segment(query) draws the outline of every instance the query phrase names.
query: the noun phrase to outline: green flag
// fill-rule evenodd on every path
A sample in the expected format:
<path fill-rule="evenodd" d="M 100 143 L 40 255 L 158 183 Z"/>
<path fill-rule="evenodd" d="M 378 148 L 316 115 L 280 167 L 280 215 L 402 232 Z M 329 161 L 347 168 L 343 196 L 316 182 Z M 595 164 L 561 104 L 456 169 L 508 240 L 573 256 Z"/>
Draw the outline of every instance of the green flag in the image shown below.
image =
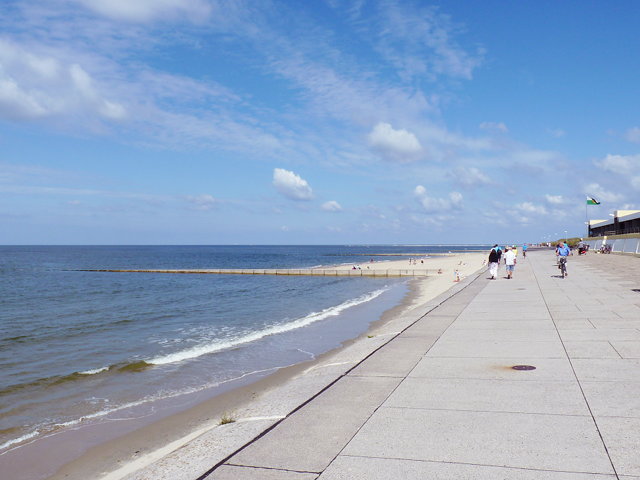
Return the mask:
<path fill-rule="evenodd" d="M 601 203 L 595 199 L 595 198 L 587 196 L 587 205 L 598 205 Z"/>

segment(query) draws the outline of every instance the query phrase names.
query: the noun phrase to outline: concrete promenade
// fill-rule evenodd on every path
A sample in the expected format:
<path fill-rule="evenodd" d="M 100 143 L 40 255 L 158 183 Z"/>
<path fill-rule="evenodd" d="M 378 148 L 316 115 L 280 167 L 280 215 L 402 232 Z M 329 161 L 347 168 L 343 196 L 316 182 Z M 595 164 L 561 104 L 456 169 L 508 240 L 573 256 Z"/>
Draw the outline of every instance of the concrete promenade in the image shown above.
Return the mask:
<path fill-rule="evenodd" d="M 490 282 L 485 273 L 389 342 L 326 390 L 204 476 L 208 480 L 243 479 L 295 480 L 458 479 L 640 480 L 640 291 L 640 259 L 607 255 L 570 258 L 568 279 L 559 279 L 553 251 L 537 251 L 519 260 L 513 280 L 501 278 Z M 533 370 L 514 370 L 515 365 L 533 366 Z"/>

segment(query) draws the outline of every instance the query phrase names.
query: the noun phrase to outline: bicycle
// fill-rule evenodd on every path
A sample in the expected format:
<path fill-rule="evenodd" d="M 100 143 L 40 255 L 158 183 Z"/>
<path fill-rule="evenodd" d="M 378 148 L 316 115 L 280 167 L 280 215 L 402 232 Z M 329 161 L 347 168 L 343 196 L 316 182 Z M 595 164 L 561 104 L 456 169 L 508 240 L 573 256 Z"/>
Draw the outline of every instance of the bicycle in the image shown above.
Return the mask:
<path fill-rule="evenodd" d="M 560 269 L 562 278 L 565 278 L 567 275 L 567 271 L 566 266 L 567 258 L 565 257 L 559 257 L 559 263 L 558 268 Z"/>

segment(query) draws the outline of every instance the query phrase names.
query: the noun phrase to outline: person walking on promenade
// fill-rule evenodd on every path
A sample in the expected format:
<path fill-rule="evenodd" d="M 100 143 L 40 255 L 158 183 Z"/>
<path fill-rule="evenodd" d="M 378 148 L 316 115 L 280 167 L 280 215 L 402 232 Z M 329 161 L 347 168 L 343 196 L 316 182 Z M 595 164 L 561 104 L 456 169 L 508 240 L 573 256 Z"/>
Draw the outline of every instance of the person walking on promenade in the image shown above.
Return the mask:
<path fill-rule="evenodd" d="M 490 252 L 488 261 L 489 263 L 489 271 L 492 280 L 496 278 L 498 271 L 498 267 L 500 259 L 499 250 L 496 243 L 492 248 Z"/>
<path fill-rule="evenodd" d="M 511 279 L 515 268 L 516 260 L 516 256 L 514 252 L 510 247 L 506 247 L 506 251 L 504 255 L 507 275 L 506 279 Z"/>
<path fill-rule="evenodd" d="M 526 243 L 524 244 L 523 244 L 522 248 L 523 258 L 526 258 L 526 254 L 528 246 Z"/>
<path fill-rule="evenodd" d="M 496 277 L 497 278 L 502 257 L 503 253 L 502 247 L 501 246 L 497 246 L 496 249 L 498 256 L 498 267 Z"/>

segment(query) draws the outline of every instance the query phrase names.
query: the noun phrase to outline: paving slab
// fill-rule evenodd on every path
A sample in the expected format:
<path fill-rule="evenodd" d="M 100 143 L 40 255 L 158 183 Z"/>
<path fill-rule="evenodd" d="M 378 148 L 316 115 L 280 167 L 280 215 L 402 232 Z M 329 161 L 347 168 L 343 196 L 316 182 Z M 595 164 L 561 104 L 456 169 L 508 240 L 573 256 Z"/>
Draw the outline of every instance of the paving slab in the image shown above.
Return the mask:
<path fill-rule="evenodd" d="M 602 417 L 598 419 L 598 426 L 608 449 L 610 455 L 618 473 L 622 475 L 629 475 L 640 476 L 640 451 L 638 439 L 638 432 L 640 432 L 640 418 Z"/>
<path fill-rule="evenodd" d="M 582 381 L 581 385 L 591 410 L 596 418 L 605 416 L 614 417 L 629 417 L 640 418 L 640 379 L 634 382 L 623 381 L 615 382 L 610 381 L 602 382 Z"/>
<path fill-rule="evenodd" d="M 625 305 L 624 308 L 618 306 L 613 308 L 612 311 L 624 319 L 636 320 L 637 322 L 640 317 L 640 308 L 636 305 Z"/>
<path fill-rule="evenodd" d="M 433 346 L 427 354 L 427 356 L 436 357 L 468 357 L 483 358 L 506 357 L 524 356 L 528 358 L 565 358 L 566 356 L 564 349 L 559 341 L 500 341 L 456 342 L 443 339 Z"/>
<path fill-rule="evenodd" d="M 577 304 L 570 303 L 561 304 L 548 306 L 549 311 L 553 316 L 557 313 L 585 313 L 585 311 L 580 309 Z"/>
<path fill-rule="evenodd" d="M 493 341 L 500 342 L 544 341 L 557 342 L 558 338 L 558 334 L 555 329 L 547 328 L 538 329 L 534 327 L 515 329 L 503 329 L 499 327 L 495 327 L 492 329 L 467 329 L 463 327 L 455 329 L 448 329 L 446 333 L 442 336 L 441 342 L 467 342 L 471 341 L 484 342 L 489 342 Z"/>
<path fill-rule="evenodd" d="M 464 309 L 467 305 L 465 303 L 455 304 L 447 302 L 447 303 L 443 305 L 436 308 L 433 312 L 436 315 L 451 315 L 456 316 L 460 314 Z"/>
<path fill-rule="evenodd" d="M 621 329 L 638 328 L 640 322 L 637 320 L 613 319 L 607 319 L 593 318 L 593 317 L 589 319 L 592 324 L 597 328 Z"/>
<path fill-rule="evenodd" d="M 563 320 L 561 321 L 555 320 L 556 327 L 559 331 L 576 330 L 582 330 L 587 331 L 592 330 L 596 330 L 596 327 L 591 323 L 589 319 L 580 320 L 576 319 L 571 320 Z"/>
<path fill-rule="evenodd" d="M 609 341 L 565 341 L 564 345 L 570 358 L 610 358 L 619 359 L 623 357 L 619 354 Z"/>
<path fill-rule="evenodd" d="M 283 470 L 249 467 L 230 465 L 223 465 L 206 478 L 209 480 L 314 480 L 319 477 L 317 473 L 294 472 Z"/>
<path fill-rule="evenodd" d="M 253 443 L 233 457 L 230 464 L 309 472 L 322 472 L 379 405 L 386 399 L 399 382 L 397 378 L 383 377 L 344 377 L 312 402 L 296 412 L 268 433 L 258 442 Z"/>
<path fill-rule="evenodd" d="M 581 330 L 573 329 L 575 330 L 558 328 L 560 335 L 564 341 L 606 341 L 625 340 L 640 341 L 640 330 L 631 328 L 632 329 L 617 329 L 597 328 L 599 329 L 590 328 Z"/>
<path fill-rule="evenodd" d="M 582 381 L 620 381 L 637 382 L 640 375 L 640 359 L 574 359 L 572 363 L 578 378 Z"/>
<path fill-rule="evenodd" d="M 524 381 L 536 380 L 541 381 L 573 381 L 575 377 L 571 365 L 567 359 L 550 359 L 546 358 L 538 359 L 514 356 L 506 358 L 448 358 L 426 357 L 422 359 L 410 373 L 408 377 L 427 378 L 451 378 L 502 379 Z M 530 365 L 535 366 L 536 370 L 526 371 L 519 371 L 512 369 L 516 365 Z"/>
<path fill-rule="evenodd" d="M 556 332 L 556 327 L 552 321 L 548 319 L 542 319 L 524 320 L 520 319 L 516 322 L 509 320 L 501 320 L 491 319 L 487 320 L 461 321 L 459 320 L 451 324 L 447 331 L 468 330 L 495 330 L 497 329 L 501 331 L 516 330 L 520 331 L 524 330 L 532 332 L 547 331 Z"/>
<path fill-rule="evenodd" d="M 405 377 L 415 366 L 424 354 L 439 337 L 436 335 L 427 335 L 419 337 L 403 337 L 397 338 L 374 353 L 364 362 L 351 371 L 348 375 L 355 376 L 380 376 Z"/>
<path fill-rule="evenodd" d="M 510 413 L 431 410 L 396 408 L 380 408 L 344 449 L 343 454 L 347 455 L 478 464 L 510 467 L 606 474 L 614 473 L 597 430 L 591 417 Z M 386 432 L 382 436 L 376 432 Z"/>
<path fill-rule="evenodd" d="M 555 312 L 552 314 L 554 321 L 565 320 L 575 320 L 573 319 L 579 320 L 588 319 L 590 314 L 583 312 L 573 311 L 575 312 Z M 618 319 L 621 318 L 612 313 L 608 317 Z"/>
<path fill-rule="evenodd" d="M 388 480 L 392 479 L 415 480 L 558 480 L 612 480 L 618 478 L 614 475 L 607 475 L 589 474 L 520 469 L 481 465 L 477 465 L 395 459 L 363 457 L 341 455 L 320 475 L 319 480 Z M 624 480 L 634 480 L 632 477 Z"/>
<path fill-rule="evenodd" d="M 407 378 L 390 396 L 383 405 L 387 407 L 442 410 L 459 410 L 493 412 L 532 413 L 540 413 L 564 415 L 589 415 L 589 411 L 577 383 L 573 381 L 566 382 L 550 381 L 545 382 L 533 380 L 526 382 L 513 380 L 465 379 L 437 379 Z"/>
<path fill-rule="evenodd" d="M 475 310 L 463 313 L 456 320 L 460 322 L 469 322 L 489 320 L 502 320 L 516 323 L 527 320 L 545 320 L 550 319 L 549 312 L 543 309 L 528 309 L 521 311 L 507 310 L 496 307 L 493 311 L 481 312 Z M 499 304 L 499 299 L 495 302 Z"/>
<path fill-rule="evenodd" d="M 421 320 L 408 327 L 402 334 L 403 338 L 412 337 L 422 337 L 426 335 L 431 336 L 435 334 L 440 334 L 448 328 L 456 318 L 455 316 L 429 315 L 428 317 Z"/>
<path fill-rule="evenodd" d="M 613 347 L 619 353 L 622 358 L 629 359 L 640 359 L 640 340 L 622 340 L 614 339 L 610 341 L 610 342 Z"/>

